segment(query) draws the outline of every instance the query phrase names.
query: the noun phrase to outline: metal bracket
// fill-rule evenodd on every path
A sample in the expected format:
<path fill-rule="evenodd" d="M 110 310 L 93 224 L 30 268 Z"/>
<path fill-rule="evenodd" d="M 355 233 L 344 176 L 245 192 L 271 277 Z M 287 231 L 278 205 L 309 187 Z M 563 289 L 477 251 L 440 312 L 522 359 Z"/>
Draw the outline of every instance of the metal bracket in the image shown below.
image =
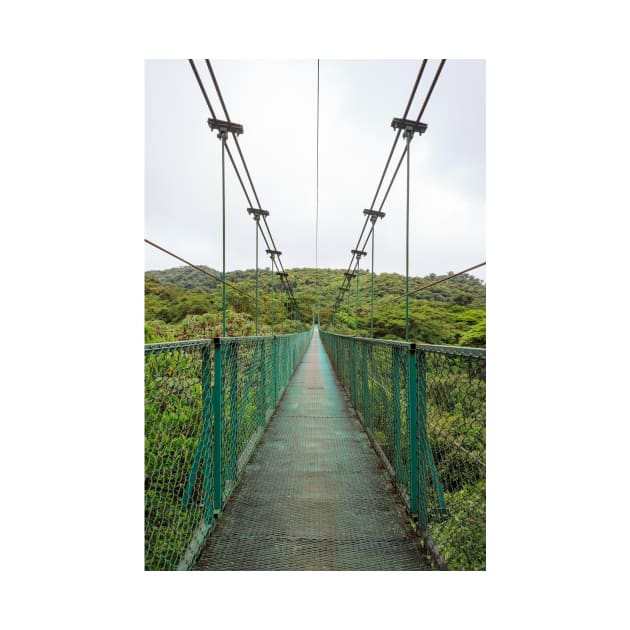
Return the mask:
<path fill-rule="evenodd" d="M 351 253 L 354 254 L 358 261 L 361 257 L 367 255 L 367 252 L 360 250 L 353 249 L 352 251 L 351 249 Z"/>
<path fill-rule="evenodd" d="M 404 130 L 404 138 L 411 138 L 417 132 L 420 136 L 425 132 L 427 128 L 427 124 L 408 119 L 394 118 L 391 124 L 392 128 L 396 129 L 400 129 Z"/>
<path fill-rule="evenodd" d="M 216 130 L 219 132 L 218 137 L 222 139 L 226 138 L 228 133 L 232 133 L 236 135 L 241 135 L 244 131 L 243 126 L 239 124 L 227 121 L 219 120 L 220 119 L 209 118 L 207 121 L 209 126 L 211 130 Z"/>
<path fill-rule="evenodd" d="M 254 220 L 258 222 L 259 221 L 261 216 L 265 217 L 269 215 L 269 211 L 253 208 L 247 208 L 247 211 L 249 214 L 254 216 Z M 266 251 L 269 253 L 270 249 Z"/>
<path fill-rule="evenodd" d="M 378 218 L 382 218 L 385 216 L 385 212 L 377 211 L 369 209 L 364 209 L 363 214 L 369 217 L 371 222 L 374 224 Z"/>

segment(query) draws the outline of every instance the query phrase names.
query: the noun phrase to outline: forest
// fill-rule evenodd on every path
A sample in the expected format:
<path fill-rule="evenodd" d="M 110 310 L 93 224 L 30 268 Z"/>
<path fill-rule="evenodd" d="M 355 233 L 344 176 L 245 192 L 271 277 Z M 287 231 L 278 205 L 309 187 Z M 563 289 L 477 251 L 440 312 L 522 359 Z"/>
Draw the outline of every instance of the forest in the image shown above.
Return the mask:
<path fill-rule="evenodd" d="M 279 334 L 302 331 L 313 322 L 320 295 L 320 323 L 332 332 L 369 337 L 371 274 L 365 270 L 359 271 L 358 280 L 354 279 L 341 307 L 331 323 L 331 309 L 343 280 L 345 269 L 330 269 L 296 268 L 287 270 L 299 312 L 291 317 L 279 278 L 274 279 L 274 296 L 272 309 L 272 285 L 271 270 L 259 269 L 259 335 L 266 335 L 274 333 Z M 222 287 L 220 282 L 188 266 L 145 272 L 145 343 L 215 337 L 222 335 Z M 470 275 L 461 275 L 409 297 L 410 340 L 419 343 L 458 345 L 485 348 L 485 283 Z M 374 338 L 403 340 L 405 332 L 404 276 L 392 273 L 382 273 L 374 275 Z M 227 336 L 249 336 L 255 334 L 255 270 L 229 271 L 225 279 L 235 287 L 227 286 Z M 413 290 L 443 277 L 431 274 L 425 277 L 411 277 L 409 287 Z M 219 277 L 221 272 L 201 266 L 206 271 Z"/>

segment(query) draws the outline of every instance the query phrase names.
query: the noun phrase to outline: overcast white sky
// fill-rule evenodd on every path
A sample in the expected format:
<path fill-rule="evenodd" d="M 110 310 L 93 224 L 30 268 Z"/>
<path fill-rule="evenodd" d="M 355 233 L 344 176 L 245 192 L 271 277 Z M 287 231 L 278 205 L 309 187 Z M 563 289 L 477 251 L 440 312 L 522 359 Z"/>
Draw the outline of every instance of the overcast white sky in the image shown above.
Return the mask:
<path fill-rule="evenodd" d="M 422 137 L 416 136 L 411 147 L 410 273 L 417 276 L 460 270 L 485 260 L 485 62 L 448 59 L 423 117 L 429 128 Z M 316 98 L 317 61 L 231 61 L 211 60 L 231 118 L 245 127 L 240 142 L 263 208 L 270 211 L 269 224 L 285 268 L 315 266 Z M 319 267 L 347 268 L 363 222 L 362 210 L 370 205 L 396 131 L 390 127 L 392 118 L 402 116 L 420 65 L 420 60 L 340 61 L 320 60 Z M 145 236 L 194 263 L 221 269 L 221 227 L 220 142 L 207 126 L 208 110 L 187 60 L 158 60 L 145 63 Z M 226 265 L 228 270 L 254 268 L 254 223 L 245 210 L 248 205 L 226 155 Z M 404 163 L 383 209 L 387 216 L 377 223 L 375 270 L 405 273 L 405 174 Z M 439 61 L 429 61 L 408 116 L 416 118 Z M 178 261 L 145 245 L 145 269 L 161 269 L 180 265 Z M 203 60 L 195 60 L 218 118 L 223 115 Z M 404 144 L 400 140 L 389 170 L 392 174 Z M 269 266 L 269 258 L 261 256 L 261 267 Z M 474 273 L 485 280 L 485 267 Z M 375 209 L 390 179 L 388 174 Z"/>

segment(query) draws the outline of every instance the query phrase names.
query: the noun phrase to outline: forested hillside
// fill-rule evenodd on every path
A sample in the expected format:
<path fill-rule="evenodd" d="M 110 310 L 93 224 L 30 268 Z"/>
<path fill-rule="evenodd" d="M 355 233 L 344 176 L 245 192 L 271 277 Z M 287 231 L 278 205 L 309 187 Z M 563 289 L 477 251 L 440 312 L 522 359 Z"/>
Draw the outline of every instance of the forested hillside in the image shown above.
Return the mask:
<path fill-rule="evenodd" d="M 190 267 L 179 267 L 165 270 L 145 272 L 145 337 L 147 342 L 213 337 L 221 334 L 221 283 Z M 410 297 L 410 340 L 421 343 L 448 344 L 485 347 L 485 285 L 473 276 L 463 275 L 418 293 Z M 326 326 L 345 271 L 341 269 L 287 269 L 302 321 L 288 319 L 279 280 L 275 279 L 275 333 L 302 331 L 312 320 L 319 293 L 321 297 L 320 318 L 322 326 Z M 375 275 L 375 311 L 374 334 L 376 338 L 403 339 L 405 324 L 404 277 L 398 274 L 383 273 Z M 243 295 L 230 286 L 227 290 L 228 318 L 228 336 L 255 335 L 255 270 L 229 272 L 226 279 L 250 295 Z M 359 277 L 358 314 L 357 308 L 356 278 L 347 298 L 328 330 L 370 336 L 370 273 L 362 270 Z M 267 268 L 259 271 L 259 334 L 271 334 L 272 313 L 271 296 L 271 271 Z M 410 290 L 440 278 L 432 273 L 431 276 L 410 278 Z M 209 272 L 220 277 L 219 272 L 206 267 Z"/>

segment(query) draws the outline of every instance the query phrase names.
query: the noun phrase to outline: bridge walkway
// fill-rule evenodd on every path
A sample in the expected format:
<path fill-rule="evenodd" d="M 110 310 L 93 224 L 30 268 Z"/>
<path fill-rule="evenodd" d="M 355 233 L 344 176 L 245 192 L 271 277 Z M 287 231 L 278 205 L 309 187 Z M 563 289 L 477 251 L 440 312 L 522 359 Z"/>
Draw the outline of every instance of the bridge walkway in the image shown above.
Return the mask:
<path fill-rule="evenodd" d="M 293 377 L 262 440 L 245 469 L 238 487 L 228 503 L 217 528 L 209 538 L 194 570 L 429 570 L 428 566 L 404 509 L 357 418 L 332 368 L 316 330 L 303 360 Z"/>

